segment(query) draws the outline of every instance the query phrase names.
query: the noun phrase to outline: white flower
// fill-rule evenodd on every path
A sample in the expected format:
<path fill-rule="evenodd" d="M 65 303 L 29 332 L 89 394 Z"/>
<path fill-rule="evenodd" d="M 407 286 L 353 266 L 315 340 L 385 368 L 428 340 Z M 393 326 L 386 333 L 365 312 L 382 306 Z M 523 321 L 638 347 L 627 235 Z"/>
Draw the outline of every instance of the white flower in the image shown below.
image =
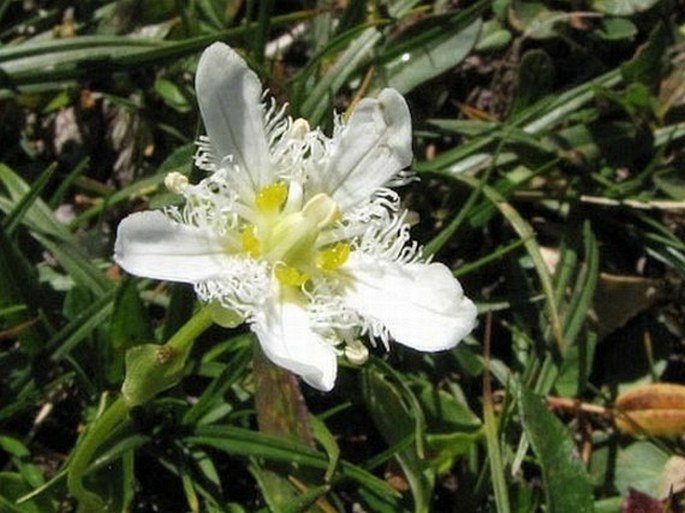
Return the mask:
<path fill-rule="evenodd" d="M 403 171 L 411 162 L 411 119 L 405 100 L 396 90 L 384 89 L 376 99 L 362 99 L 345 122 L 338 117 L 331 139 L 299 119 L 294 121 L 272 102 L 266 102 L 258 78 L 232 48 L 217 42 L 204 52 L 197 68 L 196 89 L 207 136 L 200 140 L 195 164 L 211 173 L 195 186 L 176 173 L 166 178 L 167 187 L 185 197 L 184 208 L 132 214 L 119 225 L 114 258 L 126 271 L 136 275 L 193 284 L 200 299 L 216 306 L 216 321 L 227 326 L 249 321 L 266 355 L 275 363 L 299 375 L 312 386 L 328 392 L 335 383 L 338 354 L 347 354 L 351 361 L 362 362 L 367 353 L 358 338 L 366 333 L 387 346 L 390 339 L 418 350 L 437 351 L 453 347 L 474 328 L 476 309 L 446 266 L 422 261 L 420 248 L 411 241 L 397 195 L 386 187 L 407 181 Z"/>

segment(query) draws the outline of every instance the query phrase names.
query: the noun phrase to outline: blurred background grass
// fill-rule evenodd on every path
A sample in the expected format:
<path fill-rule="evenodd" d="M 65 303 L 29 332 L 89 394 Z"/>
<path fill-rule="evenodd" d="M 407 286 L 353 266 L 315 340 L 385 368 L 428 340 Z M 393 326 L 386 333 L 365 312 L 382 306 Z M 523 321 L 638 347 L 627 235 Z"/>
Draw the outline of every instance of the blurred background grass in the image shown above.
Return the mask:
<path fill-rule="evenodd" d="M 312 449 L 256 432 L 250 333 L 214 328 L 200 339 L 183 383 L 137 411 L 95 462 L 88 485 L 108 498 L 110 511 L 376 511 L 619 512 L 622 498 L 631 488 L 663 501 L 673 483 L 670 511 L 683 511 L 683 438 L 623 435 L 613 426 L 610 409 L 617 394 L 639 383 L 683 381 L 683 310 L 685 173 L 685 9 L 675 0 L 286 1 L 176 0 L 67 1 L 0 0 L 0 445 L 0 512 L 72 512 L 62 470 L 81 430 L 121 387 L 125 350 L 138 344 L 166 340 L 191 314 L 194 298 L 188 287 L 127 278 L 110 260 L 117 221 L 132 211 L 163 206 L 176 200 L 161 185 L 166 172 L 178 171 L 200 179 L 191 158 L 201 126 L 192 87 L 200 50 L 217 39 L 238 48 L 279 101 L 289 101 L 290 113 L 331 130 L 333 109 L 343 112 L 357 99 L 391 85 L 406 95 L 413 115 L 417 181 L 400 191 L 412 213 L 413 234 L 436 259 L 450 265 L 482 312 L 478 331 L 449 353 L 424 356 L 394 345 L 389 353 L 378 347 L 365 367 L 343 366 L 336 389 L 328 395 L 305 389 L 317 443 Z M 285 502 L 263 476 L 276 465 L 290 490 Z M 306 484 L 294 478 L 302 468 L 309 469 Z M 682 407 L 669 422 L 682 422 Z"/>

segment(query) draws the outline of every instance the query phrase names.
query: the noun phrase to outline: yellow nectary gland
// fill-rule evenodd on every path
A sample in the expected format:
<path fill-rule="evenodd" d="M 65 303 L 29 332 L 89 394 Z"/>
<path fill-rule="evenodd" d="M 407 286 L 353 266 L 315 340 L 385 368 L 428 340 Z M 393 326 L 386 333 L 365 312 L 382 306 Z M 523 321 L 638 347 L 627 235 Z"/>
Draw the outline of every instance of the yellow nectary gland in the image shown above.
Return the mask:
<path fill-rule="evenodd" d="M 243 248 L 252 258 L 256 258 L 260 256 L 261 252 L 261 243 L 256 235 L 256 231 L 254 225 L 247 225 L 242 232 L 242 242 Z"/>
<path fill-rule="evenodd" d="M 294 267 L 283 263 L 278 263 L 274 269 L 274 275 L 283 285 L 298 286 L 303 285 L 309 278 L 308 274 L 300 271 Z"/>
<path fill-rule="evenodd" d="M 262 188 L 257 194 L 255 198 L 255 205 L 258 211 L 265 213 L 277 212 L 282 207 L 286 200 L 288 195 L 288 186 L 283 182 L 276 182 Z"/>
<path fill-rule="evenodd" d="M 331 271 L 340 268 L 348 260 L 350 253 L 350 244 L 343 242 L 338 242 L 333 246 L 319 252 L 317 256 L 317 268 L 327 271 Z"/>

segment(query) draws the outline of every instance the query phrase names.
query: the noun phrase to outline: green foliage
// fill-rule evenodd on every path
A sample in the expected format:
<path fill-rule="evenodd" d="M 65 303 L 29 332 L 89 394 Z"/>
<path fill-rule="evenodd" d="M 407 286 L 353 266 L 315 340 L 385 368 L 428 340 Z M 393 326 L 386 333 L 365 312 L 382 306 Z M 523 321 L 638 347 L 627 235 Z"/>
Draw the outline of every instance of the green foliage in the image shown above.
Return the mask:
<path fill-rule="evenodd" d="M 419 512 L 429 511 L 429 501 L 433 491 L 435 476 L 431 469 L 427 468 L 422 442 L 425 428 L 421 410 L 413 407 L 419 400 L 405 387 L 393 385 L 383 374 L 370 369 L 365 374 L 364 389 L 365 401 L 375 424 L 388 444 L 392 446 L 407 437 L 415 436 L 416 444 L 395 453 L 395 457 L 400 464 L 411 489 L 414 501 L 414 511 Z"/>
<path fill-rule="evenodd" d="M 0 0 L 0 512 L 43 513 L 77 511 L 67 489 L 98 493 L 90 508 L 116 512 L 348 511 L 358 507 L 373 512 L 474 511 L 518 512 L 619 511 L 622 494 L 631 488 L 657 496 L 683 448 L 681 440 L 633 439 L 614 430 L 610 409 L 615 395 L 639 382 L 682 380 L 685 201 L 683 12 L 673 0 L 524 0 L 296 2 L 130 0 L 74 2 Z M 289 112 L 331 133 L 334 108 L 343 115 L 360 98 L 393 86 L 406 95 L 413 118 L 416 181 L 400 191 L 425 254 L 451 267 L 481 311 L 479 327 L 453 351 L 422 355 L 395 345 L 375 348 L 363 367 L 341 363 L 336 389 L 325 395 L 303 386 L 298 415 L 255 406 L 254 336 L 231 319 L 192 337 L 195 344 L 161 356 L 159 350 L 187 326 L 196 308 L 192 287 L 126 277 L 111 259 L 117 224 L 129 212 L 178 206 L 180 197 L 164 189 L 164 176 L 177 171 L 196 183 L 203 175 L 192 164 L 201 128 L 193 82 L 199 52 L 213 41 L 225 41 L 240 51 L 279 101 L 290 101 Z M 263 429 L 268 417 L 300 422 L 288 436 Z"/>
<path fill-rule="evenodd" d="M 548 510 L 553 513 L 576 512 L 593 512 L 592 492 L 588 475 L 583 463 L 580 459 L 573 441 L 563 424 L 548 411 L 541 399 L 522 387 L 519 393 L 519 405 L 522 423 L 526 434 L 538 458 L 543 471 Z"/>

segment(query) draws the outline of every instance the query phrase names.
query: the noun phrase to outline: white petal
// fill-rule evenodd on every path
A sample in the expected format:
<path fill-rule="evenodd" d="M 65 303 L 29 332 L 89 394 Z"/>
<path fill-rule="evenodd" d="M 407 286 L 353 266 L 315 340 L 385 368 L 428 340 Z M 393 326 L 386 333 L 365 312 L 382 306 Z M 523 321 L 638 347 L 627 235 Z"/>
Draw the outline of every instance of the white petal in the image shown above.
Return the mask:
<path fill-rule="evenodd" d="M 343 300 L 361 316 L 382 323 L 396 341 L 413 348 L 424 351 L 437 351 L 452 348 L 474 328 L 477 313 L 475 305 L 463 295 L 463 290 L 448 268 L 442 264 L 404 263 L 376 260 L 372 256 L 353 253 L 341 269 L 347 272 L 351 278 Z"/>
<path fill-rule="evenodd" d="M 307 310 L 295 302 L 275 299 L 266 303 L 263 310 L 256 315 L 252 329 L 257 335 L 264 353 L 274 363 L 300 376 L 311 386 L 323 391 L 329 391 L 333 388 L 337 373 L 337 360 L 334 347 L 311 329 L 310 319 Z"/>
<path fill-rule="evenodd" d="M 367 98 L 361 100 L 352 113 L 346 125 L 333 141 L 329 163 L 316 180 L 321 182 L 320 187 L 336 201 L 343 211 L 368 200 L 378 188 L 384 185 L 400 171 L 408 166 L 412 160 L 411 137 L 411 117 L 405 100 L 395 89 L 384 89 L 377 99 Z"/>
<path fill-rule="evenodd" d="M 229 47 L 222 43 L 214 43 L 204 51 L 199 62 L 196 77 L 196 91 L 201 113 L 211 144 L 220 160 L 231 155 L 234 162 L 249 175 L 255 192 L 270 182 L 271 178 L 269 149 L 265 133 L 262 102 L 262 86 L 256 74 L 249 69 L 243 59 Z"/>
<path fill-rule="evenodd" d="M 223 263 L 229 257 L 227 251 L 227 242 L 218 237 L 211 231 L 174 222 L 160 211 L 150 211 L 130 215 L 119 224 L 115 245 L 114 260 L 129 273 L 150 278 L 190 283 L 208 279 L 220 275 Z"/>

